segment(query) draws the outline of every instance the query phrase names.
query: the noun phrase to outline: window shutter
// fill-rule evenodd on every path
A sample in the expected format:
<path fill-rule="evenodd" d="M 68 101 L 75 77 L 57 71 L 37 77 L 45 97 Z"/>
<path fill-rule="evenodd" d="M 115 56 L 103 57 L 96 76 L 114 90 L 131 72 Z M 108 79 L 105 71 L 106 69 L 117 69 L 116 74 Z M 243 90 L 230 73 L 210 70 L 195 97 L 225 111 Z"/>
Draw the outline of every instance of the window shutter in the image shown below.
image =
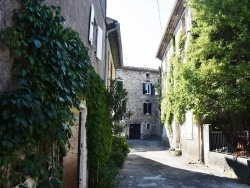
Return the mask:
<path fill-rule="evenodd" d="M 96 57 L 100 60 L 102 60 L 102 41 L 103 43 L 102 37 L 103 33 L 102 29 L 98 26 L 97 37 L 97 46 Z"/>
<path fill-rule="evenodd" d="M 148 103 L 148 113 L 151 114 L 151 105 L 152 107 L 151 103 Z"/>
<path fill-rule="evenodd" d="M 91 8 L 90 18 L 89 33 L 89 41 L 92 47 L 93 43 L 93 39 L 94 25 L 94 7 L 92 3 Z"/>
<path fill-rule="evenodd" d="M 143 103 L 144 114 L 148 113 L 147 112 L 147 103 Z"/>
<path fill-rule="evenodd" d="M 146 87 L 146 83 L 143 83 L 143 94 L 147 93 L 146 92 L 146 88 L 144 87 Z"/>
<path fill-rule="evenodd" d="M 151 95 L 155 95 L 155 85 L 154 87 L 151 83 Z"/>

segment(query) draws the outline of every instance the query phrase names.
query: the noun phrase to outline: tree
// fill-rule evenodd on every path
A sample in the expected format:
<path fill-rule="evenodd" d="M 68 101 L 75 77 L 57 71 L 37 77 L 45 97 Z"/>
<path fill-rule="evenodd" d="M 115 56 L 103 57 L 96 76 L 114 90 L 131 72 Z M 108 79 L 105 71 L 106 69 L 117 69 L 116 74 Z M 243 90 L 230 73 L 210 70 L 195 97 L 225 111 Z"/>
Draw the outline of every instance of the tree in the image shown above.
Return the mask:
<path fill-rule="evenodd" d="M 125 116 L 130 116 L 130 112 L 126 112 L 126 107 L 127 97 L 128 93 L 127 93 L 126 89 L 123 88 L 123 81 L 113 80 L 110 79 L 109 86 L 109 95 L 110 111 L 112 119 L 113 125 L 113 132 L 115 135 L 119 134 L 123 131 L 124 127 L 120 121 L 124 119 Z"/>
<path fill-rule="evenodd" d="M 192 35 L 187 56 L 187 63 L 183 71 L 183 75 L 187 83 L 187 90 L 190 96 L 189 104 L 197 114 L 203 118 L 210 118 L 225 120 L 225 123 L 230 124 L 232 129 L 237 129 L 240 123 L 243 127 L 249 122 L 250 112 L 250 55 L 249 51 L 250 47 L 250 39 L 248 34 L 250 30 L 250 2 L 245 0 L 239 4 L 237 1 L 229 0 L 218 1 L 196 0 L 188 0 L 188 6 L 192 7 L 193 15 L 193 22 Z"/>

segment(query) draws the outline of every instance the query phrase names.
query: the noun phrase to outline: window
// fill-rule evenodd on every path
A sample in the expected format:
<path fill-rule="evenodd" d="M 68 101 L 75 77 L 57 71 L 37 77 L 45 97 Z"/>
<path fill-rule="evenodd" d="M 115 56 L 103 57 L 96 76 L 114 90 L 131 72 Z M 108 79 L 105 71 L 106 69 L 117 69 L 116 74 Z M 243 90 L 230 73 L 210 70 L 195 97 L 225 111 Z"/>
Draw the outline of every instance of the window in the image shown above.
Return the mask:
<path fill-rule="evenodd" d="M 155 92 L 153 91 L 155 90 L 153 85 L 150 83 L 143 83 L 143 94 L 149 94 L 154 95 Z"/>
<path fill-rule="evenodd" d="M 147 129 L 151 129 L 151 128 L 150 124 L 147 124 Z"/>
<path fill-rule="evenodd" d="M 146 73 L 146 79 L 150 79 L 150 73 Z"/>
<path fill-rule="evenodd" d="M 122 70 L 121 69 L 117 69 L 116 72 L 116 78 L 121 78 L 122 76 Z"/>
<path fill-rule="evenodd" d="M 147 103 L 143 103 L 144 114 L 149 115 L 151 115 L 151 106 L 152 106 L 151 102 L 145 102 Z"/>

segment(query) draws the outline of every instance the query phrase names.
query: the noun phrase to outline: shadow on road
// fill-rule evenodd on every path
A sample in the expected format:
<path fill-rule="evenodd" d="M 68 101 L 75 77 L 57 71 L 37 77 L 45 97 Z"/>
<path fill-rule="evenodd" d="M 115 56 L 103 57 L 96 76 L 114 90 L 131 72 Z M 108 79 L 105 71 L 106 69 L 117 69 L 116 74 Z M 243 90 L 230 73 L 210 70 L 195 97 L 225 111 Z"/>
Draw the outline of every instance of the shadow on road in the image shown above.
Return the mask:
<path fill-rule="evenodd" d="M 157 187 L 178 188 L 182 187 L 189 188 L 223 188 L 221 187 L 230 188 L 246 188 L 250 186 L 237 183 L 235 179 L 228 178 L 217 175 L 209 174 L 209 170 L 206 171 L 206 167 L 203 166 L 204 169 L 199 169 L 198 165 L 187 164 L 183 161 L 181 157 L 175 157 L 171 154 L 161 145 L 159 141 L 153 141 L 155 140 L 148 141 L 135 140 L 129 141 L 130 149 L 131 151 L 127 158 L 125 162 L 124 167 L 121 171 L 120 182 L 118 188 L 126 188 L 149 187 Z"/>

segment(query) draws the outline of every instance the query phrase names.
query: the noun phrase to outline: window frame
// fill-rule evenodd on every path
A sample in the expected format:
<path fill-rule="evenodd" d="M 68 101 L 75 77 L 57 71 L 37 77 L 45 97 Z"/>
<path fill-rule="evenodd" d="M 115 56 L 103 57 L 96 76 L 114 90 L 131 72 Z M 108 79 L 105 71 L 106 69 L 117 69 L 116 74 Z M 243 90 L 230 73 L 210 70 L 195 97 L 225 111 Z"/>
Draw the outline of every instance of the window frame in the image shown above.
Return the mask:
<path fill-rule="evenodd" d="M 152 93 L 152 84 L 150 83 L 143 83 L 143 94 L 146 94 L 151 95 Z"/>

